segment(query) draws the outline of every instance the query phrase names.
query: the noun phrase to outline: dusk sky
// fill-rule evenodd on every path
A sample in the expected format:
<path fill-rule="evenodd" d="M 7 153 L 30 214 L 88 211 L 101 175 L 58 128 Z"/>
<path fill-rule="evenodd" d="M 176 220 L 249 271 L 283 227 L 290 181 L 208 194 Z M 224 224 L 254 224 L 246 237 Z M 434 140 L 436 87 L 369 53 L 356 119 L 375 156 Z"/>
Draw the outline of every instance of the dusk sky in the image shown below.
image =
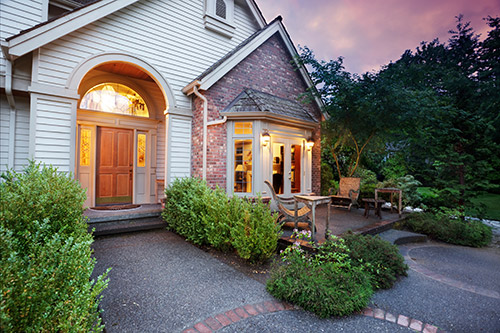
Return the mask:
<path fill-rule="evenodd" d="M 344 57 L 344 64 L 347 70 L 353 73 L 362 73 L 373 70 L 379 70 L 382 65 L 398 60 L 404 51 L 408 49 L 414 50 L 423 41 L 431 41 L 437 37 L 444 43 L 449 37 L 448 30 L 456 28 L 456 16 L 463 13 L 465 21 L 470 21 L 474 30 L 485 38 L 489 28 L 482 19 L 489 15 L 493 17 L 500 16 L 500 0 L 256 0 L 268 23 L 278 15 L 283 16 L 283 21 L 296 46 L 307 46 L 313 50 L 317 58 L 325 60 L 336 59 L 340 56 Z"/>

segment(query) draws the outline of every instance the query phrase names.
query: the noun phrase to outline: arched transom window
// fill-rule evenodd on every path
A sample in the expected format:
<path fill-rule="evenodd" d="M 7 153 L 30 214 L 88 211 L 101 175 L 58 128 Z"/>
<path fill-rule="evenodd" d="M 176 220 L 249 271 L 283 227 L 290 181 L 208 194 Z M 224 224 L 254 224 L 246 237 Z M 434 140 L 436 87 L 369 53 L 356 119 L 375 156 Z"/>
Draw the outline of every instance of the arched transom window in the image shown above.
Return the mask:
<path fill-rule="evenodd" d="M 86 92 L 80 103 L 80 108 L 85 109 L 129 115 L 144 117 L 149 117 L 149 114 L 147 106 L 143 98 L 134 90 L 124 85 L 116 83 L 103 83 L 95 86 Z"/>

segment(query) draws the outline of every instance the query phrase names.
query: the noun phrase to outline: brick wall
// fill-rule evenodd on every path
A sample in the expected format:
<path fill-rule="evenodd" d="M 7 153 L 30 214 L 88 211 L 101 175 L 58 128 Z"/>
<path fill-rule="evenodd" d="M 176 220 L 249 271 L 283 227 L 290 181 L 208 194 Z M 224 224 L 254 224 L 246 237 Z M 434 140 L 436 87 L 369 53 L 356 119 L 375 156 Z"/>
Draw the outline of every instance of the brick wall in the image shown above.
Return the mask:
<path fill-rule="evenodd" d="M 251 88 L 295 101 L 308 87 L 299 73 L 295 71 L 291 63 L 292 59 L 279 35 L 275 34 L 223 77 L 208 90 L 202 92 L 208 101 L 208 121 L 220 119 L 220 112 L 246 88 Z M 208 127 L 207 182 L 212 186 L 218 185 L 222 188 L 226 189 L 226 167 L 227 141 L 226 124 Z M 192 142 L 192 175 L 196 177 L 202 177 L 203 107 L 202 99 L 194 98 Z M 312 191 L 320 193 L 320 131 L 319 126 L 313 133 L 315 143 L 312 152 Z M 311 103 L 303 106 L 320 118 L 320 112 L 316 105 Z"/>

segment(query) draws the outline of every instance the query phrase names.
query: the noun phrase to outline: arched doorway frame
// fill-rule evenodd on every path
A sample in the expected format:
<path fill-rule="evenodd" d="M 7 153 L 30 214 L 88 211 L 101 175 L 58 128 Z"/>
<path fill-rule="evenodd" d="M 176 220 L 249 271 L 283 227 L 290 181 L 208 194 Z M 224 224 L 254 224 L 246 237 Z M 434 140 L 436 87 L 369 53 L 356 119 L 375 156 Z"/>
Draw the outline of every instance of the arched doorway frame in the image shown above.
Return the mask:
<path fill-rule="evenodd" d="M 134 155 L 136 152 L 136 142 L 137 134 L 142 133 L 147 133 L 148 137 L 148 148 L 152 153 L 155 148 L 157 136 L 156 129 L 157 124 L 168 112 L 168 110 L 176 105 L 174 95 L 166 79 L 152 66 L 148 63 L 137 57 L 116 52 L 107 52 L 91 56 L 83 61 L 76 67 L 67 80 L 66 87 L 74 91 L 78 91 L 82 84 L 89 85 L 85 80 L 86 75 L 99 66 L 108 63 L 126 63 L 136 67 L 151 77 L 161 92 L 164 100 L 159 103 L 153 100 L 139 87 L 135 86 L 125 77 L 118 79 L 119 75 L 115 74 L 111 74 L 113 81 L 133 87 L 140 94 L 145 97 L 146 103 L 151 102 L 157 106 L 165 107 L 164 111 L 157 108 L 157 121 L 155 125 L 154 119 L 138 119 L 134 121 L 141 125 L 126 125 L 124 126 L 134 130 Z M 96 149 L 96 140 L 97 126 L 103 126 L 103 119 L 113 117 L 117 119 L 127 117 L 114 114 L 100 115 L 101 119 L 93 124 L 88 122 L 82 128 L 78 119 L 81 115 L 77 107 L 74 111 L 75 126 L 74 131 L 76 138 L 75 151 L 75 176 L 80 179 L 79 159 L 80 139 L 80 130 L 86 126 L 86 128 L 93 128 L 92 145 L 93 163 L 90 167 L 92 170 L 89 176 L 90 180 L 87 184 L 88 192 L 88 199 L 86 203 L 89 206 L 95 206 L 95 177 L 96 167 L 95 163 Z M 155 186 L 156 178 L 156 172 L 152 180 L 149 171 L 146 175 L 147 179 L 146 193 L 150 193 Z M 133 201 L 136 202 L 136 195 L 135 191 L 136 179 L 136 168 L 134 163 L 133 197 Z M 165 158 L 167 155 L 167 145 L 165 142 Z M 156 154 L 151 153 L 150 156 L 154 156 L 154 160 L 156 161 Z M 95 76 L 92 81 L 98 82 Z M 150 199 L 144 199 L 144 202 L 149 202 Z M 80 89 L 80 94 L 86 93 Z M 156 165 L 155 161 L 150 163 Z M 116 127 L 124 127 L 120 125 Z"/>

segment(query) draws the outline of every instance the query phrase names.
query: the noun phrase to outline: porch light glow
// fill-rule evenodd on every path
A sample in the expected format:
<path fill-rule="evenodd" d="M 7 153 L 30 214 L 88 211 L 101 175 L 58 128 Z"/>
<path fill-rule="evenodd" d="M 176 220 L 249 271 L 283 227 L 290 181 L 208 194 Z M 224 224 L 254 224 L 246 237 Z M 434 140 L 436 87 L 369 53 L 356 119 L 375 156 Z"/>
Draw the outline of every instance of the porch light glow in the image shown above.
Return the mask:
<path fill-rule="evenodd" d="M 306 144 L 307 150 L 311 150 L 314 145 L 314 141 L 312 137 L 310 137 L 309 139 L 308 137 Z"/>
<path fill-rule="evenodd" d="M 262 135 L 262 145 L 265 147 L 267 147 L 270 142 L 270 135 L 268 131 L 266 130 L 265 130 Z"/>

